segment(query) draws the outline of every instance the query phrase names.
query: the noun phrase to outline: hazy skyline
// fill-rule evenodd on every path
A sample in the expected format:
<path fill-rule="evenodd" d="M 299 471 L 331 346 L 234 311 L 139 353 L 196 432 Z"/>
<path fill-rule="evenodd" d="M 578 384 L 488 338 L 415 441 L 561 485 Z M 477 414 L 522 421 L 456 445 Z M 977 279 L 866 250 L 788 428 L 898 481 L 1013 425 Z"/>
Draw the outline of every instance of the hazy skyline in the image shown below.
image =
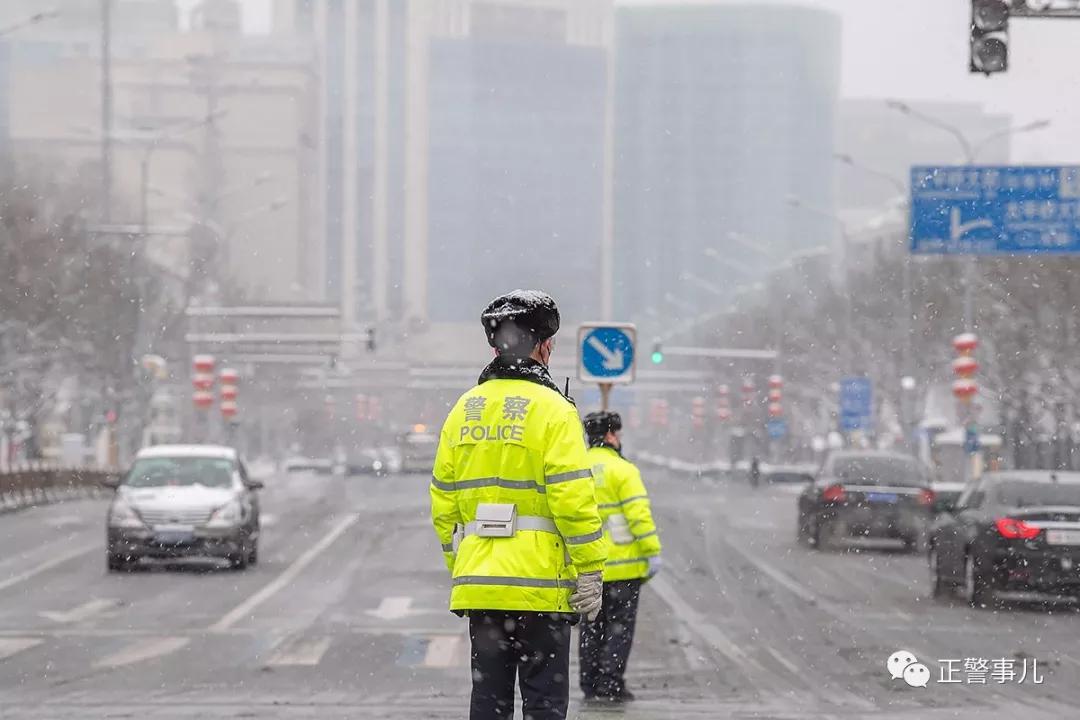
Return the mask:
<path fill-rule="evenodd" d="M 842 96 L 982 102 L 988 110 L 1012 114 L 1018 124 L 1045 118 L 1054 124 L 1047 130 L 1013 139 L 1013 161 L 1020 163 L 1080 163 L 1080 143 L 1072 139 L 1070 129 L 1080 123 L 1080 83 L 1070 65 L 1080 33 L 1080 23 L 1043 20 L 1013 20 L 1011 29 L 1009 73 L 988 78 L 967 72 L 969 0 L 905 0 L 901 3 L 884 0 L 801 0 L 793 3 L 780 0 L 714 0 L 723 4 L 795 4 L 829 9 L 837 13 L 843 21 Z M 272 25 L 270 0 L 245 0 L 245 26 L 249 32 L 267 32 Z M 679 4 L 679 0 L 649 0 L 657 4 Z M 618 4 L 632 4 L 639 0 L 624 0 Z"/>

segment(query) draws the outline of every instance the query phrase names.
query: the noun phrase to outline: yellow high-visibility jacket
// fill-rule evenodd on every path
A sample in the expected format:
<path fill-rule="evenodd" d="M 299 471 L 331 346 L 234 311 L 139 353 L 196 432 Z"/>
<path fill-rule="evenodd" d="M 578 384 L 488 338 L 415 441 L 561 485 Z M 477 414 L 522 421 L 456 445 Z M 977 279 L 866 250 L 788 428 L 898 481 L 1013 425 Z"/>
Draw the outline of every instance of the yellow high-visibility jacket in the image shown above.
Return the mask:
<path fill-rule="evenodd" d="M 520 379 L 489 379 L 463 395 L 450 412 L 442 428 L 430 489 L 432 520 L 453 579 L 450 610 L 497 610 L 571 613 L 568 601 L 579 573 L 601 570 L 607 554 L 581 422 L 573 405 L 557 392 L 536 382 Z M 519 528 L 513 537 L 494 538 L 465 533 L 455 551 L 455 529 L 474 521 L 479 503 L 513 503 L 519 518 L 549 518 L 557 532 Z"/>
<path fill-rule="evenodd" d="M 604 522 L 606 539 L 610 542 L 610 549 L 603 573 L 603 581 L 608 582 L 644 578 L 648 576 L 648 558 L 661 553 L 661 545 L 657 529 L 652 516 L 648 495 L 640 473 L 636 466 L 609 447 L 595 447 L 587 450 L 594 477 L 600 513 Z"/>

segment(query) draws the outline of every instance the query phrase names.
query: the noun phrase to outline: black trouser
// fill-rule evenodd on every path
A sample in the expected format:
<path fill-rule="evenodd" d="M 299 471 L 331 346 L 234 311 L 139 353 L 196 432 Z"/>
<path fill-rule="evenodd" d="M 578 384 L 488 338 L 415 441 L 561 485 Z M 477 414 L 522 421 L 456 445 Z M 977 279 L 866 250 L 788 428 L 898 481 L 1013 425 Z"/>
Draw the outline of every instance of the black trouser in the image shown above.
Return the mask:
<path fill-rule="evenodd" d="M 519 682 L 525 720 L 562 720 L 566 719 L 569 697 L 569 657 L 571 634 L 571 621 L 567 615 L 527 612 L 469 611 L 473 681 L 470 720 L 503 720 L 513 717 L 515 675 Z"/>
<path fill-rule="evenodd" d="M 639 597 L 642 579 L 605 582 L 602 609 L 594 622 L 583 621 L 580 638 L 580 684 L 585 697 L 608 697 L 619 696 L 625 692 L 624 676 L 633 641 Z"/>

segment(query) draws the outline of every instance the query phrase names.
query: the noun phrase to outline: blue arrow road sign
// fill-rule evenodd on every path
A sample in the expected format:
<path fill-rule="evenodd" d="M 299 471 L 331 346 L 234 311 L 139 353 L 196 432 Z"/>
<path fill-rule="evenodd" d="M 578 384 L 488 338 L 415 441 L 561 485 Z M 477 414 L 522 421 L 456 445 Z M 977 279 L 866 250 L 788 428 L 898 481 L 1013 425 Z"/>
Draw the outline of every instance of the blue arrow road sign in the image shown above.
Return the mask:
<path fill-rule="evenodd" d="M 850 377 L 842 380 L 840 384 L 840 395 L 839 399 L 841 428 L 846 431 L 865 429 L 869 426 L 872 413 L 872 388 L 869 378 L 861 377 Z"/>
<path fill-rule="evenodd" d="M 937 254 L 1080 254 L 1080 166 L 915 166 L 911 172 L 910 240 L 912 253 Z"/>
<path fill-rule="evenodd" d="M 614 324 L 584 324 L 579 330 L 579 378 L 586 382 L 627 383 L 633 380 L 635 352 L 635 332 L 633 326 Z"/>

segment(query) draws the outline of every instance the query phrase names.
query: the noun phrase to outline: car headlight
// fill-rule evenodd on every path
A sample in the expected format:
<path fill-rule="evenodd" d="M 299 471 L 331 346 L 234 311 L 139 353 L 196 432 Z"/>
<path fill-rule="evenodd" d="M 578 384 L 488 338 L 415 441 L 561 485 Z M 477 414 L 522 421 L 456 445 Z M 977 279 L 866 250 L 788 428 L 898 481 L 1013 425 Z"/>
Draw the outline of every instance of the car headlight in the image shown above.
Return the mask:
<path fill-rule="evenodd" d="M 234 527 L 240 523 L 242 515 L 242 509 L 239 500 L 232 500 L 215 510 L 207 523 L 207 527 L 214 528 Z"/>
<path fill-rule="evenodd" d="M 117 498 L 110 508 L 108 515 L 108 524 L 110 527 L 130 529 L 143 529 L 146 527 L 143 521 L 127 501 L 121 498 Z"/>

